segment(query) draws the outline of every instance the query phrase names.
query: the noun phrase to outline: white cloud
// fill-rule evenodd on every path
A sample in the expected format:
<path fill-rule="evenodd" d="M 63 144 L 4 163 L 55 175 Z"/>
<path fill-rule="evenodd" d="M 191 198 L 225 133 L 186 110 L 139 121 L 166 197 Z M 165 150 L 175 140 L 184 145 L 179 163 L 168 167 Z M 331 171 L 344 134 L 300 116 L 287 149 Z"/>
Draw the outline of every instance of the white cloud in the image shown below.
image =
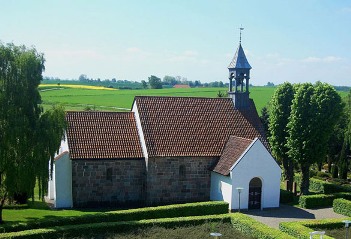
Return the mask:
<path fill-rule="evenodd" d="M 131 53 L 139 53 L 143 51 L 139 48 L 137 47 L 128 47 L 130 48 L 126 48 L 126 52 Z"/>
<path fill-rule="evenodd" d="M 104 56 L 99 53 L 99 52 L 92 50 L 88 49 L 76 50 L 69 50 L 65 49 L 61 50 L 57 49 L 59 50 L 54 49 L 56 50 L 48 50 L 45 52 L 45 56 L 46 55 L 53 58 L 72 58 L 87 59 L 85 58 L 94 59 L 100 59 Z"/>
<path fill-rule="evenodd" d="M 309 63 L 314 63 L 329 62 L 329 63 L 332 62 L 336 62 L 341 60 L 342 58 L 334 56 L 327 56 L 325 57 L 308 57 L 301 60 L 302 62 Z"/>
<path fill-rule="evenodd" d="M 195 63 L 203 61 L 203 59 L 199 59 L 198 57 L 199 55 L 197 51 L 189 50 L 187 50 L 180 53 L 169 53 L 166 55 L 166 59 L 169 61 L 173 62 L 186 63 L 191 62 Z"/>
<path fill-rule="evenodd" d="M 341 9 L 342 12 L 351 13 L 351 7 L 345 7 Z"/>

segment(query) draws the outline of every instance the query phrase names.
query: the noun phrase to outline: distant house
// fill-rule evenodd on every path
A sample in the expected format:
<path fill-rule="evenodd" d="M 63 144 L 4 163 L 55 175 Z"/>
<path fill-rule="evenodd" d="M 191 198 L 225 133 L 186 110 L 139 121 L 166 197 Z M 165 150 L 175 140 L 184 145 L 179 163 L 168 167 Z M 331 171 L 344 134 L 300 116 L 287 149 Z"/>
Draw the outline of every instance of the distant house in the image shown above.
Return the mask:
<path fill-rule="evenodd" d="M 177 84 L 172 87 L 174 88 L 190 88 L 190 86 L 186 84 Z"/>
<path fill-rule="evenodd" d="M 213 200 L 224 200 L 230 203 L 231 210 L 239 207 L 237 187 L 242 187 L 241 196 L 241 208 L 255 208 L 278 207 L 281 170 L 267 149 L 268 144 L 253 101 L 249 97 L 249 74 L 251 68 L 240 45 L 229 67 L 229 98 L 162 97 L 136 96 L 130 111 L 125 113 L 109 112 L 67 112 L 66 117 L 68 124 L 66 140 L 62 142 L 60 154 L 56 158 L 54 166 L 55 176 L 49 184 L 49 197 L 53 199 L 57 207 L 126 206 L 139 206 Z M 242 83 L 246 79 L 245 90 Z"/>

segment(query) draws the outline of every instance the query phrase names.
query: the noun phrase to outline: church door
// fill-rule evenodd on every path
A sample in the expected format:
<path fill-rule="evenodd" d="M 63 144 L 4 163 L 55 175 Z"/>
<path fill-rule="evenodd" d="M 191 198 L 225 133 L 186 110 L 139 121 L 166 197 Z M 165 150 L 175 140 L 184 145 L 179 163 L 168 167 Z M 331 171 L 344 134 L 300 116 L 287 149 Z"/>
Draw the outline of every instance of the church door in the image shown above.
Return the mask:
<path fill-rule="evenodd" d="M 262 186 L 262 181 L 258 178 L 256 177 L 251 180 L 249 186 L 249 209 L 261 209 L 261 204 Z"/>

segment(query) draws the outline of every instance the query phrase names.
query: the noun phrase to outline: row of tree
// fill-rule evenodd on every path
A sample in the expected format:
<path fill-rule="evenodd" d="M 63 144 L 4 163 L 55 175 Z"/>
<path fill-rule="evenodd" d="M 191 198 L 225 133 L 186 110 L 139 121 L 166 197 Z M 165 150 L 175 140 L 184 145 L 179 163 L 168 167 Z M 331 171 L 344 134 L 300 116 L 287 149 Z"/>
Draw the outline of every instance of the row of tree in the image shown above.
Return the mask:
<path fill-rule="evenodd" d="M 166 87 L 168 88 L 177 85 L 187 85 L 190 87 L 224 87 L 228 86 L 228 83 L 225 84 L 221 81 L 216 81 L 208 83 L 202 83 L 198 80 L 194 81 L 189 81 L 187 78 L 179 76 L 173 77 L 175 76 L 170 76 L 166 75 L 162 80 L 159 77 L 152 75 L 148 78 L 148 83 L 144 80 L 141 81 L 142 85 L 144 89 L 148 88 L 148 87 L 152 89 L 160 89 Z"/>
<path fill-rule="evenodd" d="M 2 221 L 2 209 L 5 202 L 15 200 L 22 201 L 26 201 L 28 197 L 34 197 L 34 186 L 38 183 L 40 197 L 43 197 L 47 189 L 47 184 L 49 177 L 48 167 L 50 159 L 53 159 L 63 137 L 65 126 L 65 114 L 63 109 L 58 106 L 44 112 L 40 105 L 41 99 L 38 89 L 38 86 L 42 79 L 42 73 L 44 69 L 44 57 L 33 48 L 29 49 L 24 46 L 16 46 L 12 44 L 4 45 L 0 43 L 0 224 Z"/>
<path fill-rule="evenodd" d="M 263 111 L 263 117 L 268 129 L 268 137 L 273 155 L 283 165 L 284 173 L 284 177 L 288 182 L 288 190 L 292 191 L 292 186 L 295 169 L 300 170 L 302 175 L 300 188 L 302 194 L 308 194 L 309 184 L 309 172 L 312 164 L 317 164 L 321 170 L 323 162 L 328 161 L 329 167 L 333 162 L 336 169 L 339 168 L 339 177 L 346 177 L 348 166 L 347 155 L 350 148 L 350 105 L 345 104 L 334 88 L 327 84 L 318 82 L 314 85 L 307 83 L 293 85 L 289 83 L 284 83 L 277 88 L 270 103 L 269 114 L 267 118 L 267 107 Z"/>

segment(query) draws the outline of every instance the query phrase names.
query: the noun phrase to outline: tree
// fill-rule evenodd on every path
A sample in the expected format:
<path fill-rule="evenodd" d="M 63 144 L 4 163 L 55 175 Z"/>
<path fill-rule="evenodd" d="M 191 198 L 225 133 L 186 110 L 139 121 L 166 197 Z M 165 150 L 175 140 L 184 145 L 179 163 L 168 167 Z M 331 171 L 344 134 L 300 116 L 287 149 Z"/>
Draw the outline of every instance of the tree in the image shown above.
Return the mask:
<path fill-rule="evenodd" d="M 144 80 L 141 81 L 143 89 L 147 89 L 148 85 L 147 87 L 147 82 Z"/>
<path fill-rule="evenodd" d="M 339 122 L 343 113 L 344 109 L 344 105 L 340 96 L 336 91 L 335 88 L 330 85 L 325 83 L 317 82 L 314 86 L 315 90 L 314 99 L 316 102 L 318 110 L 317 112 L 316 119 L 318 123 L 316 127 L 319 143 L 315 147 L 316 152 L 317 162 L 321 166 L 325 160 L 328 150 L 328 143 L 329 139 L 334 132 L 336 126 Z"/>
<path fill-rule="evenodd" d="M 151 89 L 162 89 L 162 84 L 161 79 L 153 75 L 150 75 L 152 76 L 148 77 L 149 84 Z"/>
<path fill-rule="evenodd" d="M 63 135 L 65 124 L 63 108 L 55 108 L 44 113 L 40 105 L 41 99 L 38 89 L 44 68 L 44 57 L 33 48 L 28 49 L 24 46 L 16 46 L 12 44 L 4 45 L 0 44 L 0 222 L 2 222 L 2 211 L 4 203 L 8 199 L 13 199 L 16 194 L 24 195 L 24 198 L 33 197 L 35 184 L 39 183 L 40 196 L 42 197 L 46 189 L 49 176 L 48 167 L 50 158 L 52 159 L 60 144 Z"/>
<path fill-rule="evenodd" d="M 269 138 L 270 133 L 269 132 L 268 127 L 269 129 L 269 114 L 267 106 L 264 106 L 261 111 L 261 113 L 260 120 L 263 126 L 266 136 Z"/>
<path fill-rule="evenodd" d="M 313 85 L 309 83 L 307 83 L 296 86 L 296 93 L 292 103 L 291 112 L 288 125 L 287 126 L 289 135 L 287 141 L 287 145 L 289 149 L 288 155 L 298 163 L 300 167 L 302 175 L 300 189 L 302 194 L 308 194 L 309 186 L 309 169 L 311 164 L 316 162 L 315 151 L 314 147 L 317 141 L 316 139 L 317 135 L 315 129 L 317 109 L 317 105 L 315 101 L 313 101 L 314 89 Z"/>
<path fill-rule="evenodd" d="M 292 191 L 293 180 L 294 174 L 294 163 L 291 159 L 288 154 L 287 139 L 289 134 L 286 128 L 288 124 L 291 111 L 291 107 L 294 96 L 294 89 L 291 84 L 286 82 L 278 87 L 274 93 L 272 99 L 270 103 L 271 107 L 269 118 L 268 130 L 269 132 L 269 137 L 268 137 L 272 151 L 272 153 L 278 161 L 282 163 L 284 169 L 283 176 L 284 174 L 284 179 L 288 181 L 287 190 Z"/>
<path fill-rule="evenodd" d="M 321 83 L 318 82 L 315 86 L 309 83 L 302 84 L 297 86 L 295 95 L 291 109 L 291 113 L 289 118 L 289 122 L 287 126 L 289 133 L 287 144 L 289 150 L 287 154 L 299 164 L 302 175 L 300 188 L 302 194 L 308 194 L 309 186 L 309 171 L 311 164 L 319 162 L 321 159 L 325 159 L 327 150 L 327 144 L 335 126 L 339 121 L 343 108 L 340 96 L 337 93 L 334 88 L 327 84 Z"/>
<path fill-rule="evenodd" d="M 88 79 L 87 75 L 83 74 L 81 74 L 78 79 L 79 81 L 84 82 L 88 81 Z"/>
<path fill-rule="evenodd" d="M 167 76 L 164 76 L 163 80 L 163 84 L 168 85 L 169 85 L 173 86 L 177 84 L 177 81 L 175 77 L 166 75 Z"/>

